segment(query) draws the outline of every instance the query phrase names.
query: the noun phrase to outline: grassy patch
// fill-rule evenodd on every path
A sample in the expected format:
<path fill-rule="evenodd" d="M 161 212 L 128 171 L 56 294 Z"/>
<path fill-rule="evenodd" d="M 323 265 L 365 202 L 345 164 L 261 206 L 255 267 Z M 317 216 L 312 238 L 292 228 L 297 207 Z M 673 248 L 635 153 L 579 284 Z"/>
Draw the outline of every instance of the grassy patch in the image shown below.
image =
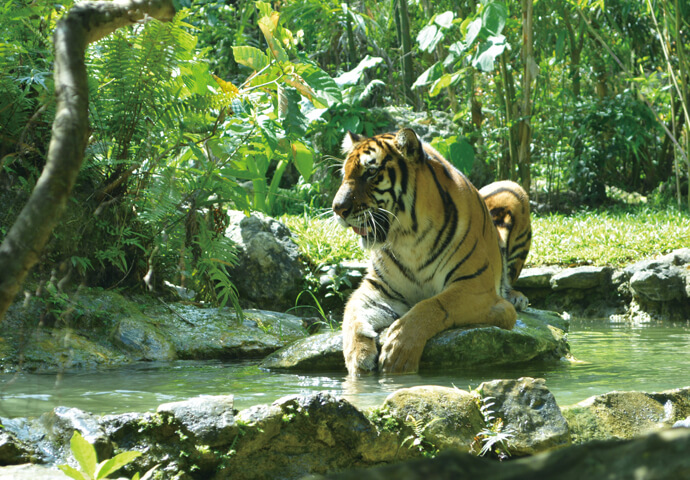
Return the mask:
<path fill-rule="evenodd" d="M 365 251 L 360 247 L 357 235 L 350 229 L 346 229 L 335 222 L 330 211 L 323 215 L 316 217 L 305 215 L 294 216 L 286 215 L 280 219 L 291 231 L 295 237 L 295 241 L 304 255 L 309 259 L 311 264 L 315 266 L 330 264 L 336 264 L 342 261 L 351 260 L 364 260 L 368 257 Z"/>
<path fill-rule="evenodd" d="M 639 260 L 670 252 L 675 249 L 690 246 L 690 219 L 687 214 L 672 208 L 659 210 L 643 206 L 622 209 L 583 211 L 568 215 L 554 214 L 543 216 L 532 216 L 533 240 L 531 251 L 527 262 L 528 266 L 547 265 L 570 265 L 623 266 Z"/>
<path fill-rule="evenodd" d="M 690 216 L 673 208 L 657 209 L 643 205 L 605 210 L 583 211 L 571 214 L 532 215 L 533 242 L 526 266 L 555 265 L 566 266 L 570 265 L 623 266 L 639 260 L 670 252 L 675 249 L 690 246 Z M 351 230 L 346 230 L 335 223 L 330 217 L 329 212 L 320 217 L 303 216 L 285 216 L 281 219 L 295 235 L 297 244 L 313 265 L 319 266 L 353 259 L 364 260 L 368 256 L 359 245 L 357 237 Z"/>

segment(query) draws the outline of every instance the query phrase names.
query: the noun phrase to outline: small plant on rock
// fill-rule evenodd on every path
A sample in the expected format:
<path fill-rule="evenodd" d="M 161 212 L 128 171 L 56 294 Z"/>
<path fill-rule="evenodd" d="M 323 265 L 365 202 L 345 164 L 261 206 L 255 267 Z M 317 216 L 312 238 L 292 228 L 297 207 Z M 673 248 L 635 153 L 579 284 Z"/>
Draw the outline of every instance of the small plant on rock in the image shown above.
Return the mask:
<path fill-rule="evenodd" d="M 510 456 L 508 445 L 508 441 L 514 436 L 515 432 L 513 429 L 505 427 L 502 418 L 496 416 L 495 411 L 491 408 L 496 404 L 490 400 L 496 400 L 492 397 L 482 397 L 478 392 L 473 391 L 475 398 L 485 422 L 485 427 L 477 433 L 471 446 L 470 451 L 478 456 L 483 456 L 489 453 L 495 454 L 499 459 L 503 460 Z"/>
<path fill-rule="evenodd" d="M 142 454 L 140 451 L 129 451 L 118 454 L 112 458 L 98 463 L 95 449 L 92 444 L 85 440 L 79 432 L 75 431 L 70 441 L 70 447 L 72 454 L 82 470 L 78 470 L 68 465 L 60 465 L 59 468 L 67 475 L 76 480 L 93 480 L 102 479 L 126 465 L 130 463 Z M 154 472 L 159 465 L 156 465 L 147 472 L 141 478 L 138 472 L 132 477 L 132 480 L 147 480 L 152 478 Z"/>

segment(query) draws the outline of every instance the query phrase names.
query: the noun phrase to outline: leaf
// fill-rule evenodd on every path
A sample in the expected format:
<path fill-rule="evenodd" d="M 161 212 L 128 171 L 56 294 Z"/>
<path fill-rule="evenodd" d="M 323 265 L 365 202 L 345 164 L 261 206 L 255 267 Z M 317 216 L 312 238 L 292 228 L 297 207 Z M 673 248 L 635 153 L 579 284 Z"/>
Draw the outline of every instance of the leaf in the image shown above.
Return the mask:
<path fill-rule="evenodd" d="M 290 87 L 281 89 L 281 99 L 285 99 L 285 108 L 280 109 L 282 123 L 282 127 L 286 134 L 298 137 L 302 137 L 306 134 L 307 126 L 307 119 L 301 111 L 299 103 L 301 98 L 295 89 Z"/>
<path fill-rule="evenodd" d="M 443 69 L 440 63 L 437 62 L 420 75 L 414 83 L 413 82 L 412 88 L 418 88 L 429 84 L 437 80 L 443 73 Z"/>
<path fill-rule="evenodd" d="M 305 81 L 301 76 L 295 73 L 288 73 L 283 79 L 285 83 L 295 88 L 300 94 L 308 99 L 313 103 L 316 99 L 315 93 L 309 85 Z"/>
<path fill-rule="evenodd" d="M 447 11 L 435 17 L 434 22 L 438 25 L 443 28 L 450 28 L 454 19 L 455 15 L 452 11 Z"/>
<path fill-rule="evenodd" d="M 501 3 L 493 2 L 486 5 L 482 13 L 482 26 L 492 35 L 499 35 L 505 26 L 508 14 L 507 7 Z"/>
<path fill-rule="evenodd" d="M 439 79 L 434 82 L 429 90 L 430 97 L 434 97 L 440 93 L 444 89 L 451 85 L 452 79 L 452 75 L 447 73 L 442 75 Z"/>
<path fill-rule="evenodd" d="M 115 456 L 110 459 L 100 463 L 96 472 L 95 478 L 99 479 L 104 478 L 124 466 L 132 462 L 133 460 L 142 455 L 142 452 L 136 451 L 126 451 Z"/>
<path fill-rule="evenodd" d="M 504 35 L 500 35 L 498 36 L 493 36 L 488 38 L 487 41 L 482 43 L 472 62 L 473 66 L 481 71 L 490 72 L 494 70 L 494 64 L 496 57 L 502 54 L 507 46 Z"/>
<path fill-rule="evenodd" d="M 237 63 L 248 67 L 256 71 L 258 71 L 266 67 L 269 63 L 269 57 L 257 48 L 249 46 L 244 46 L 234 47 L 233 45 L 232 49 L 234 58 Z"/>
<path fill-rule="evenodd" d="M 76 480 L 89 480 L 92 478 L 68 465 L 59 465 L 58 468 L 64 473 L 70 477 Z"/>
<path fill-rule="evenodd" d="M 329 104 L 342 102 L 342 95 L 340 89 L 334 79 L 323 70 L 317 66 L 312 64 L 300 64 L 295 70 L 314 91 L 316 94 L 316 102 L 312 101 L 317 108 L 326 108 Z"/>
<path fill-rule="evenodd" d="M 435 25 L 428 25 L 422 29 L 419 33 L 417 37 L 417 41 L 419 44 L 420 51 L 432 53 L 435 48 L 440 41 L 444 38 L 443 32 Z"/>
<path fill-rule="evenodd" d="M 465 37 L 465 48 L 469 48 L 473 44 L 482 28 L 482 22 L 481 18 L 477 18 L 477 19 L 470 23 L 467 29 L 467 33 Z"/>
<path fill-rule="evenodd" d="M 96 469 L 97 462 L 97 458 L 95 450 L 92 444 L 85 440 L 79 432 L 76 429 L 70 441 L 70 448 L 73 455 L 79 464 L 82 471 L 91 476 L 93 475 Z"/>
<path fill-rule="evenodd" d="M 334 78 L 335 83 L 341 88 L 349 86 L 356 85 L 361 80 L 362 76 L 365 71 L 378 65 L 384 60 L 380 57 L 372 57 L 368 55 L 353 69 L 344 73 L 338 77 Z"/>
<path fill-rule="evenodd" d="M 290 60 L 286 52 L 275 35 L 277 25 L 279 16 L 277 12 L 273 12 L 270 17 L 266 16 L 262 17 L 259 21 L 258 24 L 267 42 L 270 51 L 275 59 L 281 62 L 286 62 Z"/>
<path fill-rule="evenodd" d="M 313 154 L 306 145 L 298 141 L 293 141 L 291 145 L 292 160 L 297 169 L 304 179 L 306 181 L 308 181 L 313 171 Z"/>

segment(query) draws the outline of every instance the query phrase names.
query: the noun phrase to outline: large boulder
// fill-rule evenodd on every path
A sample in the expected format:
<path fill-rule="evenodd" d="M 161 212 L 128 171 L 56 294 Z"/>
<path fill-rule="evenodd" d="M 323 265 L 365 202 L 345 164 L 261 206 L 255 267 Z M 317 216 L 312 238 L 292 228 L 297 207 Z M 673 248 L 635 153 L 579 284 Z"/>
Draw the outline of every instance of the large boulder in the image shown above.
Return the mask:
<path fill-rule="evenodd" d="M 450 329 L 439 334 L 428 341 L 421 358 L 420 369 L 451 368 L 461 368 L 473 366 L 508 365 L 532 361 L 557 360 L 569 357 L 569 347 L 565 337 L 568 327 L 568 320 L 554 313 L 530 309 L 520 313 L 515 327 L 511 330 L 484 326 Z M 345 367 L 342 351 L 342 337 L 340 332 L 328 332 L 300 340 L 269 355 L 262 363 L 262 367 L 269 369 L 303 371 L 344 371 Z"/>
<path fill-rule="evenodd" d="M 240 211 L 229 211 L 230 224 L 225 233 L 237 246 L 237 265 L 230 270 L 231 279 L 238 291 L 242 302 L 249 303 L 264 309 L 283 311 L 294 306 L 296 297 L 303 288 L 305 272 L 303 264 L 300 259 L 299 249 L 293 240 L 289 230 L 284 224 L 257 211 L 248 216 Z"/>

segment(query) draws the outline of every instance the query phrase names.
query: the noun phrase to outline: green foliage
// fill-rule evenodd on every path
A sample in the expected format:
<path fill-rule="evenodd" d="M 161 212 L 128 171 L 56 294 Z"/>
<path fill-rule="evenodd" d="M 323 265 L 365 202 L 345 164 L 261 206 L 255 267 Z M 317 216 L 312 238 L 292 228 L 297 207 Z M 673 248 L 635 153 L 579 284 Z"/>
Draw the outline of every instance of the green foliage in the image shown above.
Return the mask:
<path fill-rule="evenodd" d="M 68 465 L 60 465 L 59 468 L 67 475 L 76 480 L 94 480 L 106 478 L 111 474 L 123 467 L 129 464 L 142 454 L 140 451 L 129 451 L 121 453 L 112 458 L 98 463 L 96 452 L 92 444 L 85 440 L 76 429 L 70 441 L 70 448 L 73 456 L 80 468 L 80 471 Z M 159 465 L 156 465 L 141 477 L 138 472 L 132 477 L 132 480 L 149 480 Z"/>
<path fill-rule="evenodd" d="M 400 446 L 403 446 L 409 442 L 408 448 L 417 451 L 423 455 L 424 457 L 433 458 L 438 454 L 438 450 L 425 436 L 425 432 L 428 427 L 440 419 L 441 418 L 436 418 L 425 424 L 422 419 L 415 419 L 412 415 L 408 415 L 405 420 L 405 424 L 412 429 L 412 434 L 405 438 Z"/>
<path fill-rule="evenodd" d="M 483 456 L 489 453 L 495 455 L 500 459 L 505 459 L 510 456 L 508 443 L 515 433 L 513 429 L 505 428 L 502 418 L 498 417 L 492 408 L 495 404 L 492 400 L 496 400 L 492 397 L 482 397 L 477 391 L 472 391 L 475 401 L 478 405 L 485 423 L 484 429 L 477 433 L 470 450 L 479 456 Z"/>

